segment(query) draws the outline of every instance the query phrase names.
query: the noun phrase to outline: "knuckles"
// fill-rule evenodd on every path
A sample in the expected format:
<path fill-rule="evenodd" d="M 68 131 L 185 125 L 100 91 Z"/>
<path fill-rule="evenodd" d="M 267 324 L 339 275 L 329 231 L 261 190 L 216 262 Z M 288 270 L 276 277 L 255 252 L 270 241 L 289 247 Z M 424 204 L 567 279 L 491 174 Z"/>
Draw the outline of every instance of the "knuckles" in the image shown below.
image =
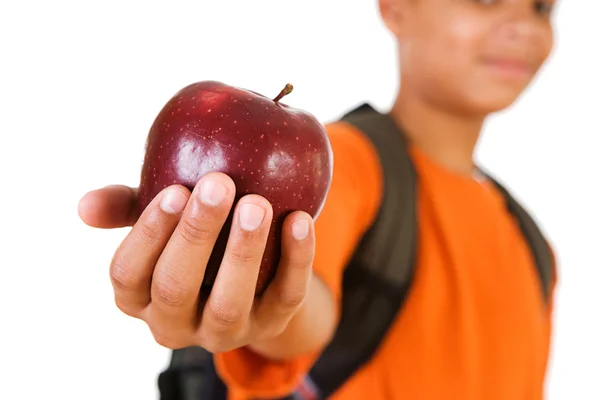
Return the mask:
<path fill-rule="evenodd" d="M 161 303 L 170 307 L 179 307 L 185 304 L 190 297 L 194 295 L 192 290 L 189 286 L 166 274 L 161 274 L 161 276 L 156 277 L 152 286 L 152 297 Z"/>
<path fill-rule="evenodd" d="M 211 226 L 209 221 L 199 219 L 193 217 L 187 216 L 180 221 L 180 237 L 185 245 L 195 246 L 210 237 L 214 235 L 217 230 L 216 227 Z"/>
<path fill-rule="evenodd" d="M 278 298 L 278 302 L 281 308 L 285 310 L 294 310 L 298 308 L 303 302 L 305 298 L 305 292 L 298 290 L 296 291 L 288 290 L 279 292 Z"/>
<path fill-rule="evenodd" d="M 120 291 L 129 292 L 136 290 L 141 285 L 141 278 L 134 273 L 130 267 L 128 262 L 124 258 L 117 255 L 112 259 L 110 267 L 110 278 L 111 282 L 116 289 Z"/>
<path fill-rule="evenodd" d="M 259 263 L 262 259 L 262 254 L 257 254 L 256 249 L 250 249 L 238 243 L 231 250 L 231 251 L 228 255 L 228 262 L 235 266 L 239 266 L 254 265 Z"/>
<path fill-rule="evenodd" d="M 207 303 L 207 306 L 211 319 L 214 323 L 211 327 L 219 334 L 229 333 L 235 330 L 241 324 L 245 321 L 246 317 L 240 308 L 233 304 L 224 304 L 216 299 Z"/>
<path fill-rule="evenodd" d="M 137 237 L 139 241 L 147 245 L 151 246 L 161 240 L 162 236 L 159 227 L 153 224 L 146 221 L 141 221 L 136 228 L 137 233 Z"/>

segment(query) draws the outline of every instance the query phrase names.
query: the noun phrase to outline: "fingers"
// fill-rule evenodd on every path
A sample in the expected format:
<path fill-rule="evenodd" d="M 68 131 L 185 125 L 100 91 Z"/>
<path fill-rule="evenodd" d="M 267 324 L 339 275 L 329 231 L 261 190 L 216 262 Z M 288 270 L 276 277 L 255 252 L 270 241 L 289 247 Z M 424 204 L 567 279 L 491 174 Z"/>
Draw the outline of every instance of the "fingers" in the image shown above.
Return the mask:
<path fill-rule="evenodd" d="M 107 229 L 112 228 L 118 228 L 133 225 L 137 219 L 139 215 L 137 204 L 137 188 L 132 188 L 121 185 L 114 185 L 99 189 L 89 192 L 81 198 L 78 207 L 78 213 L 83 222 L 92 227 Z"/>
<path fill-rule="evenodd" d="M 267 334 L 273 330 L 282 329 L 292 317 L 303 301 L 307 292 L 311 274 L 315 250 L 314 224 L 312 218 L 306 213 L 298 211 L 289 215 L 284 222 L 282 236 L 282 257 L 278 267 L 276 275 L 255 307 L 254 320 L 257 329 Z"/>
<path fill-rule="evenodd" d="M 227 218 L 234 200 L 235 188 L 233 181 L 226 175 L 219 173 L 211 173 L 206 175 L 199 181 L 194 190 L 180 220 L 157 263 L 152 279 L 151 296 L 151 306 L 148 311 L 147 321 L 155 334 L 161 335 L 167 333 L 158 331 L 168 329 L 170 334 L 182 339 L 196 327 L 199 291 L 202 283 L 206 266 L 223 225 Z"/>
<path fill-rule="evenodd" d="M 269 336 L 285 327 L 304 300 L 310 279 L 315 245 L 313 221 L 308 214 L 299 211 L 291 214 L 285 220 L 282 233 L 282 257 L 274 279 L 260 299 L 255 300 L 255 287 L 274 211 L 268 201 L 257 195 L 246 196 L 240 200 L 232 217 L 230 213 L 235 197 L 235 187 L 231 178 L 221 173 L 209 173 L 200 180 L 191 194 L 185 187 L 177 185 L 164 190 L 147 207 L 137 221 L 136 190 L 123 186 L 113 186 L 88 193 L 80 202 L 79 211 L 82 220 L 89 225 L 105 228 L 133 225 L 132 229 L 115 253 L 110 268 L 110 275 L 117 305 L 123 312 L 146 321 L 158 343 L 170 348 L 180 348 L 196 343 L 201 343 L 218 351 L 241 344 L 251 336 Z M 233 223 L 222 262 L 210 295 L 203 309 L 202 323 L 198 332 L 199 292 L 204 279 L 206 267 L 223 227 L 229 217 Z"/>
<path fill-rule="evenodd" d="M 247 325 L 254 300 L 256 284 L 272 219 L 273 212 L 270 203 L 264 198 L 257 195 L 248 195 L 241 199 L 236 207 L 233 220 L 232 227 L 223 259 L 214 285 L 203 311 L 200 336 L 203 332 L 209 332 L 213 335 L 235 335 L 240 328 Z"/>
<path fill-rule="evenodd" d="M 142 214 L 137 222 L 116 251 L 110 266 L 110 278 L 114 288 L 116 304 L 123 312 L 134 317 L 138 317 L 140 313 L 150 302 L 150 285 L 154 267 L 178 222 L 180 215 L 188 200 L 189 192 L 185 187 L 177 185 L 168 188 L 159 193 Z"/>

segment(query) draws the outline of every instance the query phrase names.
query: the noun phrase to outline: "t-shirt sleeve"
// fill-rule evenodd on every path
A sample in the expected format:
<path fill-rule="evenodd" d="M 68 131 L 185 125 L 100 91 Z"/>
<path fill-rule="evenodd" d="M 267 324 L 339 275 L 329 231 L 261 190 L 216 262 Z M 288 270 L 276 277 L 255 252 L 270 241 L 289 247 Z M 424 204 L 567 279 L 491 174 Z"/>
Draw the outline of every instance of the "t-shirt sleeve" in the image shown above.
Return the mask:
<path fill-rule="evenodd" d="M 320 215 L 315 223 L 316 243 L 316 251 L 313 267 L 314 275 L 324 282 L 332 294 L 336 307 L 336 318 L 339 318 L 339 313 L 343 272 L 361 238 L 373 221 L 377 213 L 383 188 L 381 167 L 376 153 L 369 140 L 360 131 L 341 121 L 326 126 L 333 151 L 334 159 L 333 176 L 327 199 Z M 245 399 L 253 397 L 273 397 L 282 396 L 292 391 L 304 377 L 318 357 L 322 349 L 285 361 L 276 361 L 265 359 L 244 347 L 215 355 L 215 364 L 219 375 L 228 387 L 230 400 Z"/>

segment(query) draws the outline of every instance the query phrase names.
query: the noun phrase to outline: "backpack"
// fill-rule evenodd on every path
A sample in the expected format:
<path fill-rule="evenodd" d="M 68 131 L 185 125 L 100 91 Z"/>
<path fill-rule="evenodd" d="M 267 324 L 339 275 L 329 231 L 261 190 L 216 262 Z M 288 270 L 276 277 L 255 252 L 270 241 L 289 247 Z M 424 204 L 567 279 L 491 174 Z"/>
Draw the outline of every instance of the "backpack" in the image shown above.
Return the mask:
<path fill-rule="evenodd" d="M 323 351 L 296 392 L 279 400 L 291 400 L 326 399 L 374 356 L 388 329 L 399 313 L 410 288 L 415 266 L 418 222 L 416 209 L 417 193 L 417 175 L 408 153 L 402 129 L 388 114 L 380 113 L 368 104 L 364 104 L 341 117 L 341 121 L 351 124 L 366 134 L 378 152 L 384 175 L 384 191 L 382 201 L 374 222 L 362 238 L 344 272 L 340 322 L 333 338 Z M 158 383 L 162 400 L 226 400 L 227 389 L 217 374 L 210 353 L 198 346 L 173 351 L 170 364 L 159 376 Z M 504 197 L 507 209 L 515 218 L 532 253 L 544 297 L 549 300 L 554 271 L 552 251 L 540 230 L 532 218 L 501 184 L 486 174 Z"/>

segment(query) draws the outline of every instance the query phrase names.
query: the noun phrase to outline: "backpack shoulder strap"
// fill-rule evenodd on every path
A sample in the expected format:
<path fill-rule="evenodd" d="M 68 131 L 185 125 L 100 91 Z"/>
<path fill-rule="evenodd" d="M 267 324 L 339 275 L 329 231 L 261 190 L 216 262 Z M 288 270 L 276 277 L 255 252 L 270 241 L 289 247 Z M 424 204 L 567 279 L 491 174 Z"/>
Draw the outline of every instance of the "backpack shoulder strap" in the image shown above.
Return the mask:
<path fill-rule="evenodd" d="M 544 297 L 546 302 L 550 302 L 551 290 L 555 272 L 554 267 L 554 259 L 551 247 L 533 218 L 526 210 L 512 195 L 509 190 L 493 178 L 486 174 L 503 196 L 508 210 L 515 218 L 532 254 L 533 260 L 536 267 Z"/>
<path fill-rule="evenodd" d="M 378 152 L 383 172 L 384 185 L 383 198 L 376 219 L 362 239 L 344 273 L 340 322 L 333 338 L 311 370 L 309 376 L 312 384 L 316 387 L 320 398 L 327 398 L 333 393 L 351 376 L 372 358 L 401 308 L 409 288 L 415 263 L 417 222 L 416 215 L 416 174 L 406 148 L 404 138 L 396 124 L 389 115 L 380 113 L 366 104 L 344 116 L 341 121 L 352 124 L 368 137 Z"/>

